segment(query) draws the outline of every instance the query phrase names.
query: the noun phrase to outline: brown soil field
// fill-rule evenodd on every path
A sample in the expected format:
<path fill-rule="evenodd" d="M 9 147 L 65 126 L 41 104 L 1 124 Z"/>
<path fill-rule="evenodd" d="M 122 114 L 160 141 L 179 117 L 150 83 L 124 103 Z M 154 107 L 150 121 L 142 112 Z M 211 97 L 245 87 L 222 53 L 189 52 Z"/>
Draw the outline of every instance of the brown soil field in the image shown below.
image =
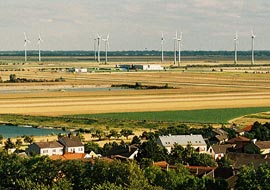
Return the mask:
<path fill-rule="evenodd" d="M 259 73 L 242 73 L 229 71 L 227 72 L 221 72 L 175 71 L 149 72 L 84 73 L 50 72 L 43 72 L 31 71 L 35 67 L 31 67 L 29 71 L 19 72 L 14 72 L 18 78 L 39 78 L 50 79 L 64 77 L 66 82 L 56 83 L 0 83 L 0 113 L 26 114 L 35 115 L 47 115 L 54 116 L 58 115 L 75 114 L 121 112 L 152 111 L 201 109 L 216 108 L 252 107 L 263 106 L 270 106 L 270 74 L 266 74 L 267 68 Z M 167 84 L 175 89 L 166 89 L 136 90 L 132 89 L 117 90 L 89 91 L 89 88 L 102 87 L 108 87 L 114 84 L 135 84 L 137 81 L 145 85 L 152 85 L 163 86 Z M 9 74 L 14 73 L 10 71 L 6 72 L 2 72 L 2 78 L 8 78 Z M 76 92 L 71 90 L 78 87 Z"/>

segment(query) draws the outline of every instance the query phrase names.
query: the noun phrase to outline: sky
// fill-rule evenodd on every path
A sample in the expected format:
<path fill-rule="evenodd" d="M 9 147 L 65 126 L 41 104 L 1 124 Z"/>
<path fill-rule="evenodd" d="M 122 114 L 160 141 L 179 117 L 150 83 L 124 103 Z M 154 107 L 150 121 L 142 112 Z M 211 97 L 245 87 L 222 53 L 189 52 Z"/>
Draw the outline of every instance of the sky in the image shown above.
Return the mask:
<path fill-rule="evenodd" d="M 255 50 L 270 50 L 270 0 L 45 0 L 1 0 L 0 3 L 0 50 L 24 50 L 24 33 L 25 31 L 31 43 L 28 44 L 28 49 L 37 49 L 37 43 L 39 33 L 44 41 L 41 45 L 43 50 L 93 50 L 94 44 L 94 39 L 98 33 L 104 38 L 110 33 L 109 46 L 110 51 L 133 50 L 160 50 L 161 46 L 161 33 L 164 33 L 164 50 L 170 51 L 173 50 L 173 38 L 176 31 L 183 32 L 182 47 L 183 50 L 208 50 L 212 51 L 227 50 L 233 50 L 233 39 L 237 30 L 239 37 L 239 50 L 250 50 L 251 46 L 251 30 L 253 30 L 256 36 L 255 41 Z M 105 48 L 102 40 L 101 51 Z"/>

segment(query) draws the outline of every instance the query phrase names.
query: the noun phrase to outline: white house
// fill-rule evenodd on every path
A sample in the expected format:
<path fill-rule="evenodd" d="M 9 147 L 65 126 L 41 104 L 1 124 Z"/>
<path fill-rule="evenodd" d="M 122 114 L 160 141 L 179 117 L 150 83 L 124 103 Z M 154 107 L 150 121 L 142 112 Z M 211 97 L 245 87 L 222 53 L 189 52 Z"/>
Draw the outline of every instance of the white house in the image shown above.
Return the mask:
<path fill-rule="evenodd" d="M 52 142 L 36 142 L 30 145 L 29 144 L 28 151 L 29 153 L 33 153 L 43 155 L 49 155 L 47 156 L 56 155 L 62 155 L 64 150 L 64 146 L 58 142 L 54 141 Z"/>
<path fill-rule="evenodd" d="M 211 156 L 216 160 L 216 159 L 220 159 L 225 156 L 228 151 L 228 149 L 230 149 L 231 147 L 231 149 L 235 147 L 235 144 L 226 144 L 222 145 L 216 144 L 212 146 L 211 146 L 208 151 Z"/>
<path fill-rule="evenodd" d="M 64 146 L 64 153 L 84 153 L 84 146 L 81 141 L 79 137 L 75 136 L 70 136 L 66 137 L 60 137 L 58 141 Z"/>
<path fill-rule="evenodd" d="M 184 148 L 189 144 L 196 150 L 200 153 L 207 153 L 207 145 L 202 136 L 203 135 L 169 135 L 167 136 L 159 136 L 157 140 L 157 144 L 164 146 L 168 151 L 170 153 L 175 144 L 181 145 Z"/>

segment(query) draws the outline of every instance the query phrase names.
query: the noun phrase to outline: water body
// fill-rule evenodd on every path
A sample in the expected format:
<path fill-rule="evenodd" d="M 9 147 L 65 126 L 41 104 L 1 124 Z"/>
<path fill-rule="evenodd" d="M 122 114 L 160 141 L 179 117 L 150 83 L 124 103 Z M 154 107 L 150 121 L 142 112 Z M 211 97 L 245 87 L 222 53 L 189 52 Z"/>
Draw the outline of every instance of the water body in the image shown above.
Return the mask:
<path fill-rule="evenodd" d="M 49 135 L 53 134 L 66 133 L 65 131 L 56 129 L 35 128 L 34 128 L 30 126 L 20 126 L 4 125 L 0 125 L 0 133 L 4 138 L 15 137 L 19 137 L 25 135 L 32 136 L 30 135 L 37 136 L 42 136 Z"/>

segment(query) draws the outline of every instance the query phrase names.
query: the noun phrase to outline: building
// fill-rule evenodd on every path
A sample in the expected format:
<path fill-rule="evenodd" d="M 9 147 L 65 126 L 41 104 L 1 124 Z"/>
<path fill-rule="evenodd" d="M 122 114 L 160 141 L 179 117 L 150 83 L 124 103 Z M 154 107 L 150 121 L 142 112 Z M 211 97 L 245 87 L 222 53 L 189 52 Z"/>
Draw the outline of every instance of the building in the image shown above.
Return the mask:
<path fill-rule="evenodd" d="M 258 141 L 254 139 L 255 140 L 252 140 L 249 144 L 244 147 L 244 152 L 249 153 L 255 153 L 266 154 L 270 154 L 270 141 Z"/>
<path fill-rule="evenodd" d="M 36 142 L 30 145 L 29 146 L 27 151 L 31 154 L 48 155 L 48 156 L 55 155 L 61 155 L 63 154 L 64 146 L 58 142 L 54 141 L 52 142 Z"/>
<path fill-rule="evenodd" d="M 207 153 L 207 145 L 202 136 L 203 135 L 194 135 L 190 134 L 192 135 L 173 135 L 163 136 L 159 136 L 157 140 L 157 144 L 158 144 L 165 147 L 168 151 L 170 153 L 175 144 L 181 145 L 181 146 L 185 148 L 187 145 L 191 145 L 194 149 L 200 153 Z"/>
<path fill-rule="evenodd" d="M 222 129 L 220 128 L 216 128 L 218 129 L 213 129 L 212 132 L 212 139 L 211 137 L 210 141 L 221 144 L 226 142 L 227 140 L 228 142 L 228 133 Z"/>
<path fill-rule="evenodd" d="M 81 141 L 79 137 L 77 136 L 72 136 L 71 135 L 64 137 L 60 137 L 58 141 L 64 146 L 64 154 L 67 153 L 84 153 L 84 146 Z"/>
<path fill-rule="evenodd" d="M 217 144 L 213 145 L 208 149 L 210 150 L 208 150 L 210 155 L 216 160 L 216 159 L 220 159 L 225 156 L 229 149 L 233 149 L 235 145 L 233 144 L 226 144 L 222 145 Z"/>
<path fill-rule="evenodd" d="M 122 64 L 120 65 L 116 65 L 116 67 L 128 70 L 153 70 L 151 71 L 165 70 L 163 69 L 165 68 L 160 65 L 155 64 L 139 65 L 132 65 L 134 64 L 130 65 Z"/>

